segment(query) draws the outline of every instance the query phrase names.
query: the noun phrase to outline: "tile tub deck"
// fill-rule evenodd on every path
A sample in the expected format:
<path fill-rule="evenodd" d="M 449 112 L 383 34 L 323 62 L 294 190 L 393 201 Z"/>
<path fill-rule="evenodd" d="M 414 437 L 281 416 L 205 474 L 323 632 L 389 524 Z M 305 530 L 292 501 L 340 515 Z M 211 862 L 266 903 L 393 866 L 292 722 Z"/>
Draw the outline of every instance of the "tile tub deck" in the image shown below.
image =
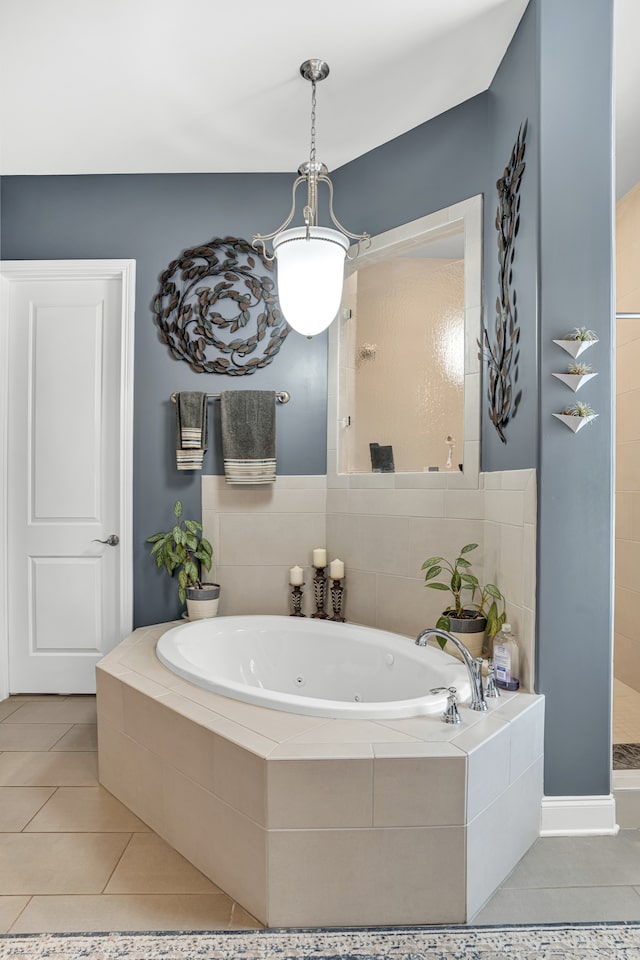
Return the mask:
<path fill-rule="evenodd" d="M 482 715 L 461 706 L 462 724 L 452 727 L 433 717 L 378 721 L 315 718 L 276 711 L 232 700 L 196 687 L 167 670 L 154 655 L 158 639 L 173 623 L 137 629 L 98 664 L 97 672 L 99 779 L 104 786 L 209 878 L 268 927 L 456 923 L 472 919 L 538 837 L 542 794 L 544 697 L 528 694 L 504 694 Z"/>

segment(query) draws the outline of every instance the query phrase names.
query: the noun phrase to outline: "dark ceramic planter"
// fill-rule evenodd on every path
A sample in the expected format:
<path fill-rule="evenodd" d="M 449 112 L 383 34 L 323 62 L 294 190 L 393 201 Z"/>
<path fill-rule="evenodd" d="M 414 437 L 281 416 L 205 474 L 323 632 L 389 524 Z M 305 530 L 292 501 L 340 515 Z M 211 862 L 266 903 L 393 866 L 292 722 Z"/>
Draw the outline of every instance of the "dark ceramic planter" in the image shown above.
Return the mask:
<path fill-rule="evenodd" d="M 463 642 L 473 657 L 482 656 L 487 621 L 485 617 L 476 617 L 458 618 L 445 612 L 450 619 L 450 632 Z M 457 649 L 447 642 L 445 652 L 462 659 Z"/>

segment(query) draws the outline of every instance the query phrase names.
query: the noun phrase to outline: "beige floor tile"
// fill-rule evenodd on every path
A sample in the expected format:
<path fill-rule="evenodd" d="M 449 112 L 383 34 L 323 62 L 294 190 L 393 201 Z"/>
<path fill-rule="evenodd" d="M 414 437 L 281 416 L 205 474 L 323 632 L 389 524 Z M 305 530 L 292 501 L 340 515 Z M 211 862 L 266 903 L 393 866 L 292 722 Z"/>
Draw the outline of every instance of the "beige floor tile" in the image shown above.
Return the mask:
<path fill-rule="evenodd" d="M 89 787 L 75 787 L 60 787 L 29 824 L 26 831 L 31 832 L 148 832 L 149 828 L 119 801 L 101 786 Z"/>
<path fill-rule="evenodd" d="M 90 786 L 97 785 L 97 754 L 92 752 L 10 752 L 0 755 L 0 786 Z"/>
<path fill-rule="evenodd" d="M 40 834 L 0 834 L 0 895 L 36 894 L 101 893 L 130 839 L 129 833 L 79 834 Z"/>
<path fill-rule="evenodd" d="M 141 834 L 134 835 L 105 890 L 106 894 L 131 893 L 205 893 L 220 892 L 218 888 L 193 866 L 159 837 L 153 833 Z"/>
<path fill-rule="evenodd" d="M 0 752 L 11 751 L 49 751 L 66 733 L 72 729 L 72 725 L 52 723 L 48 724 L 21 723 L 0 723 Z"/>
<path fill-rule="evenodd" d="M 4 720 L 8 716 L 16 711 L 23 704 L 12 698 L 1 702 L 0 703 L 0 721 Z"/>
<path fill-rule="evenodd" d="M 71 697 L 53 701 L 26 701 L 16 711 L 6 718 L 6 723 L 66 723 L 71 724 L 96 722 L 96 712 L 95 697 L 86 697 L 78 698 Z"/>
<path fill-rule="evenodd" d="M 8 932 L 11 926 L 17 919 L 29 900 L 29 896 L 0 896 L 0 933 L 4 933 Z"/>
<path fill-rule="evenodd" d="M 60 740 L 53 745 L 52 751 L 97 751 L 97 724 L 76 724 L 71 727 L 67 733 L 62 736 Z"/>
<path fill-rule="evenodd" d="M 37 896 L 33 897 L 17 921 L 11 928 L 11 933 L 117 931 L 228 929 L 233 902 L 225 894 L 168 894 L 169 895 Z"/>
<path fill-rule="evenodd" d="M 20 832 L 47 801 L 55 791 L 55 787 L 0 787 L 0 832 Z"/>

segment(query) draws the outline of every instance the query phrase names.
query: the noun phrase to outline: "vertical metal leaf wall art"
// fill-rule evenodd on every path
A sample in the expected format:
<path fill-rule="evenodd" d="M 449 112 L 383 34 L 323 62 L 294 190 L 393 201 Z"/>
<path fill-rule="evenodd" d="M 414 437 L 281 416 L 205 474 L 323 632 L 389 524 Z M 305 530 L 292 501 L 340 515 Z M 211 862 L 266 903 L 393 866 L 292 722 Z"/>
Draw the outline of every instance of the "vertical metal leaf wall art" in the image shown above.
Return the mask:
<path fill-rule="evenodd" d="M 507 442 L 505 431 L 508 424 L 516 415 L 522 396 L 522 391 L 517 389 L 520 329 L 518 323 L 517 292 L 513 284 L 513 267 L 516 251 L 515 243 L 520 227 L 520 199 L 519 192 L 526 165 L 524 160 L 528 120 L 520 128 L 507 165 L 501 178 L 497 181 L 498 201 L 495 225 L 497 233 L 499 271 L 498 276 L 499 293 L 496 302 L 495 337 L 491 339 L 487 326 L 483 326 L 482 340 L 478 342 L 481 359 L 488 364 L 489 377 L 488 388 L 488 415 L 503 443 Z"/>
<path fill-rule="evenodd" d="M 154 299 L 152 307 L 161 338 L 175 358 L 187 362 L 195 372 L 223 374 L 234 376 L 250 375 L 272 362 L 290 330 L 278 306 L 274 279 L 257 272 L 258 264 L 271 272 L 274 266 L 245 240 L 231 237 L 213 239 L 206 243 L 183 251 L 161 274 L 160 287 Z"/>

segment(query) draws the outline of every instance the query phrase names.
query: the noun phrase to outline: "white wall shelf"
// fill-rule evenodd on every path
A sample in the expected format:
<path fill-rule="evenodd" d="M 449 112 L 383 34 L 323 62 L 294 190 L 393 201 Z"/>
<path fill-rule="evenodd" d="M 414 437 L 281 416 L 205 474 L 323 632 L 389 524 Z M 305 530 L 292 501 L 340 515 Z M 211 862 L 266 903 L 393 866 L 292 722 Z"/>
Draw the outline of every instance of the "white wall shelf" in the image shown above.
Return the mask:
<path fill-rule="evenodd" d="M 598 375 L 597 371 L 592 373 L 584 374 L 554 373 L 552 375 L 567 385 L 573 392 L 577 392 L 582 386 L 590 380 Z"/>
<path fill-rule="evenodd" d="M 554 339 L 553 342 L 567 352 L 574 358 L 576 358 L 596 343 L 599 342 L 598 339 L 588 340 L 558 339 Z"/>
<path fill-rule="evenodd" d="M 600 414 L 595 414 L 583 417 L 575 415 L 553 413 L 553 416 L 559 420 L 575 433 L 582 429 L 585 425 L 591 422 L 597 418 Z"/>

